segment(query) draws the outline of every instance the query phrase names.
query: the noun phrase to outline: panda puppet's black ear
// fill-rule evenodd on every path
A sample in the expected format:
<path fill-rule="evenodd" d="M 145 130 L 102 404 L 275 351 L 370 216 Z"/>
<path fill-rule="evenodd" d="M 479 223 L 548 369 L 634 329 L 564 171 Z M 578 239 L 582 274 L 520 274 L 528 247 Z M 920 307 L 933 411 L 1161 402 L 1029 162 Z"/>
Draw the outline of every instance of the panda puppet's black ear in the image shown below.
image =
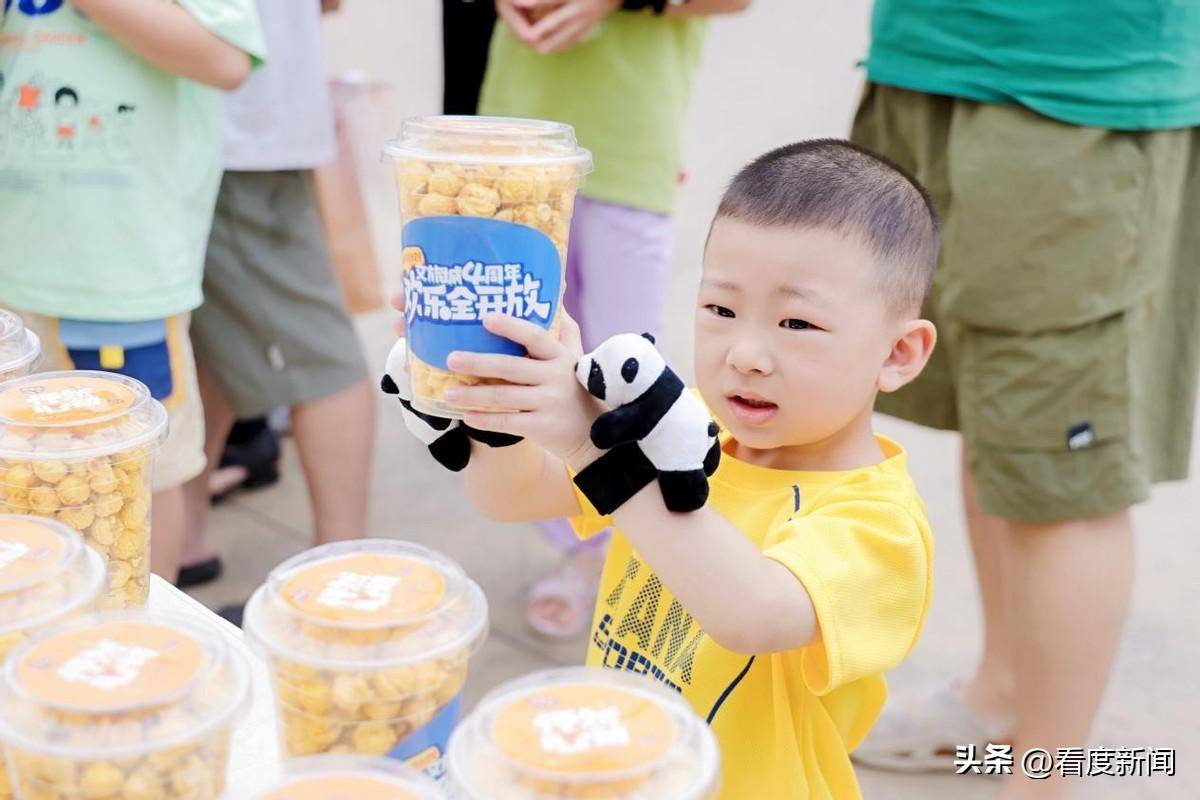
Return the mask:
<path fill-rule="evenodd" d="M 642 332 L 641 336 L 646 339 L 652 344 L 656 344 L 656 339 L 651 333 L 647 332 Z"/>

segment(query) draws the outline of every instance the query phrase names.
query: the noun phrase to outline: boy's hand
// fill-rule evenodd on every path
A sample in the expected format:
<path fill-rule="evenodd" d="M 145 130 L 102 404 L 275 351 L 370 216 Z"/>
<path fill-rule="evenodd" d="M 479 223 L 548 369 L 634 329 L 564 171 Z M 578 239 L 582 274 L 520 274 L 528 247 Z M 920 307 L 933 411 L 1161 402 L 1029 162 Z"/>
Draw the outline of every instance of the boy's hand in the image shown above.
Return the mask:
<path fill-rule="evenodd" d="M 490 332 L 524 346 L 528 357 L 455 351 L 447 360 L 448 366 L 457 373 L 479 377 L 500 379 L 511 384 L 448 388 L 447 398 L 450 402 L 471 406 L 514 409 L 506 412 L 468 412 L 464 422 L 476 429 L 506 433 L 531 439 L 551 454 L 571 464 L 592 449 L 588 433 L 591 425 L 603 409 L 579 384 L 575 377 L 575 367 L 583 353 L 578 325 L 564 311 L 559 338 L 534 324 L 509 315 L 491 314 L 484 317 L 484 326 Z"/>

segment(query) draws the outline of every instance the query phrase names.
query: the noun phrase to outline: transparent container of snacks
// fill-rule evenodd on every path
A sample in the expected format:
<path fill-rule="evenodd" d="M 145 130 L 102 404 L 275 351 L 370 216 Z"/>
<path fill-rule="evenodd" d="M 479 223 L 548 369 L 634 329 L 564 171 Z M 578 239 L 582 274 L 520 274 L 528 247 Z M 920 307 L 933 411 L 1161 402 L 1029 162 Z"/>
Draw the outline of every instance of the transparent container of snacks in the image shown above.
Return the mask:
<path fill-rule="evenodd" d="M 231 733 L 240 711 L 248 704 L 249 665 L 231 649 L 218 631 L 181 616 L 134 610 L 82 617 L 35 636 L 11 654 L 0 678 L 0 735 L 17 797 L 42 800 L 163 799 L 215 800 L 224 791 Z"/>
<path fill-rule="evenodd" d="M 25 327 L 20 317 L 9 311 L 0 308 L 0 382 L 27 375 L 35 369 L 40 361 L 41 355 L 40 341 L 34 332 Z"/>
<path fill-rule="evenodd" d="M 31 636 L 48 627 L 93 610 L 105 583 L 105 566 L 100 556 L 86 546 L 76 532 L 52 520 L 23 516 L 0 515 L 0 663 L 14 649 Z M 0 757 L 0 800 L 12 800 L 13 790 Z"/>
<path fill-rule="evenodd" d="M 711 731 L 679 695 L 642 676 L 598 668 L 572 667 L 535 673 L 501 686 L 489 693 L 453 733 L 446 758 L 451 795 L 458 800 L 555 800 L 581 798 L 612 800 L 711 800 L 719 789 L 719 751 Z"/>
<path fill-rule="evenodd" d="M 109 584 L 100 605 L 105 609 L 144 606 L 149 591 L 151 478 L 154 457 L 167 428 L 167 412 L 140 381 L 107 372 L 74 371 L 35 374 L 0 385 L 0 513 L 25 514 L 53 518 L 81 533 L 87 543 L 106 560 Z"/>
<path fill-rule="evenodd" d="M 468 408 L 446 400 L 447 387 L 487 382 L 449 372 L 445 359 L 453 350 L 524 355 L 523 348 L 483 329 L 482 318 L 485 313 L 507 313 L 557 332 L 562 303 L 569 231 L 577 188 L 592 166 L 591 154 L 578 145 L 572 126 L 548 121 L 496 117 L 434 116 L 406 120 L 398 137 L 385 143 L 384 154 L 394 162 L 402 225 L 406 336 L 414 406 L 422 412 L 458 419 Z"/>
<path fill-rule="evenodd" d="M 282 751 L 287 758 L 326 753 L 390 756 L 440 778 L 448 734 L 458 721 L 468 662 L 487 634 L 487 605 L 481 589 L 451 559 L 419 545 L 391 540 L 361 540 L 328 544 L 305 552 L 277 566 L 247 603 L 243 624 L 248 637 L 266 658 L 274 683 Z"/>
<path fill-rule="evenodd" d="M 292 760 L 285 765 L 283 777 L 274 788 L 254 796 L 254 800 L 335 800 L 339 798 L 352 798 L 356 800 L 442 800 L 445 796 L 441 785 L 414 768 L 393 760 L 379 757 L 324 755 Z"/>

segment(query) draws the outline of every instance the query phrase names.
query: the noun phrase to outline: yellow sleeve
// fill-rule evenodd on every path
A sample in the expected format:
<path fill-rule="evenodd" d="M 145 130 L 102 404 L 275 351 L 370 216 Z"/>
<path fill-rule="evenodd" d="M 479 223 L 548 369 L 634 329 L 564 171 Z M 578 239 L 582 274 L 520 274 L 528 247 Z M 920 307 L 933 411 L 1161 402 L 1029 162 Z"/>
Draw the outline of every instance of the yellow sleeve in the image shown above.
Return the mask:
<path fill-rule="evenodd" d="M 824 695 L 845 684 L 892 669 L 910 652 L 920 632 L 931 597 L 932 567 L 932 545 L 923 514 L 891 500 L 848 499 L 820 507 L 804 517 L 792 519 L 764 554 L 787 567 L 808 590 L 819 622 L 821 641 L 801 650 L 801 667 L 806 685 L 817 695 Z"/>
<path fill-rule="evenodd" d="M 579 504 L 581 512 L 568 520 L 576 535 L 581 539 L 587 539 L 613 526 L 613 521 L 611 515 L 601 515 L 591 502 L 580 490 L 574 481 L 574 473 L 568 469 L 568 477 Z"/>

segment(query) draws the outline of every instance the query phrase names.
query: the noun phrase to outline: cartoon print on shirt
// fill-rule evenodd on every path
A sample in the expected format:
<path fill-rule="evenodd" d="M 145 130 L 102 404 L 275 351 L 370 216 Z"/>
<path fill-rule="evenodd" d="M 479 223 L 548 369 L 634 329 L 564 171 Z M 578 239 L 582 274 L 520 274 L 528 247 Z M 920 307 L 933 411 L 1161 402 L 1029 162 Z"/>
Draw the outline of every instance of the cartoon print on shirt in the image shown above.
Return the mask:
<path fill-rule="evenodd" d="M 79 97 L 77 92 L 69 86 L 63 86 L 57 90 L 54 96 L 55 116 L 55 133 L 57 150 L 71 150 L 75 148 L 77 142 Z"/>

